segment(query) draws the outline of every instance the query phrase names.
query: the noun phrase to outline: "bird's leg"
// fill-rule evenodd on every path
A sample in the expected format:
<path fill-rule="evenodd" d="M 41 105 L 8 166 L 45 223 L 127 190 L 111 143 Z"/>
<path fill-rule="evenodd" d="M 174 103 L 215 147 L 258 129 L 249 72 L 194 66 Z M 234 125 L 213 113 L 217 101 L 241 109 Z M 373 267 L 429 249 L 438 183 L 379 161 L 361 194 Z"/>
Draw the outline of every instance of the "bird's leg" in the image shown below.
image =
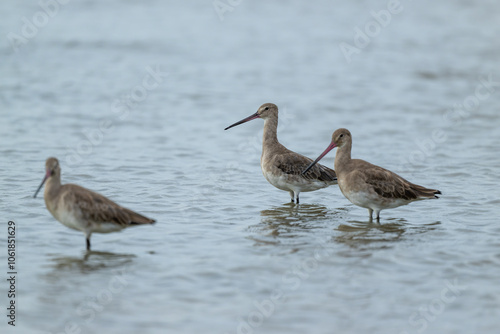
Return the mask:
<path fill-rule="evenodd" d="M 373 220 L 373 211 L 372 209 L 368 209 L 369 213 L 369 222 L 371 223 Z"/>
<path fill-rule="evenodd" d="M 86 247 L 87 251 L 90 251 L 91 247 L 90 240 L 91 234 L 92 233 L 87 231 L 85 232 L 86 242 Z"/>
<path fill-rule="evenodd" d="M 377 210 L 376 213 L 376 217 L 377 223 L 381 224 L 380 223 L 380 210 Z"/>
<path fill-rule="evenodd" d="M 297 193 L 295 194 L 296 200 L 296 204 L 299 204 L 300 203 L 299 198 L 299 193 Z"/>
<path fill-rule="evenodd" d="M 291 190 L 289 193 L 290 193 L 291 201 L 291 203 L 295 203 L 294 194 Z"/>

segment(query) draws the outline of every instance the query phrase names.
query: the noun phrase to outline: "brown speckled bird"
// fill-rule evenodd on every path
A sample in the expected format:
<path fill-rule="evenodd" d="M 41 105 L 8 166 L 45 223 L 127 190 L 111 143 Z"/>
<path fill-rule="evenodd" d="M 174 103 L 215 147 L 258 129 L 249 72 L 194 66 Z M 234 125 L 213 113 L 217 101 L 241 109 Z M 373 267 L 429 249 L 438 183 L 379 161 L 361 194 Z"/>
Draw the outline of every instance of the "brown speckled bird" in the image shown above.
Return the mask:
<path fill-rule="evenodd" d="M 430 189 L 411 183 L 398 175 L 390 171 L 360 159 L 351 159 L 352 137 L 350 132 L 346 129 L 341 128 L 335 131 L 332 136 L 332 142 L 324 152 L 307 168 L 303 171 L 306 173 L 329 152 L 334 148 L 338 147 L 335 159 L 335 169 L 337 174 L 339 187 L 346 198 L 354 204 L 369 209 L 370 221 L 375 210 L 376 220 L 380 222 L 380 210 L 394 208 L 419 200 L 437 198 L 439 197 L 435 195 L 441 194 L 440 190 Z"/>
<path fill-rule="evenodd" d="M 153 224 L 155 220 L 148 218 L 121 206 L 101 195 L 92 191 L 74 184 L 69 184 L 61 185 L 61 170 L 59 165 L 59 161 L 55 158 L 48 158 L 46 161 L 46 174 L 42 182 L 34 195 L 35 198 L 46 181 L 44 193 L 44 198 L 48 211 L 60 222 L 67 227 L 84 232 L 86 239 L 86 248 L 90 251 L 90 238 L 92 233 L 108 233 L 120 231 L 125 228 L 136 225 Z"/>
<path fill-rule="evenodd" d="M 338 183 L 335 171 L 329 168 L 319 164 L 309 169 L 307 173 L 301 173 L 313 160 L 289 150 L 279 143 L 277 136 L 278 120 L 278 108 L 275 104 L 267 103 L 261 106 L 256 113 L 226 128 L 225 130 L 258 118 L 264 119 L 264 123 L 263 146 L 261 160 L 261 169 L 267 181 L 277 188 L 286 191 L 290 193 L 291 201 L 299 204 L 299 196 L 300 192 L 306 192 L 315 191 Z"/>

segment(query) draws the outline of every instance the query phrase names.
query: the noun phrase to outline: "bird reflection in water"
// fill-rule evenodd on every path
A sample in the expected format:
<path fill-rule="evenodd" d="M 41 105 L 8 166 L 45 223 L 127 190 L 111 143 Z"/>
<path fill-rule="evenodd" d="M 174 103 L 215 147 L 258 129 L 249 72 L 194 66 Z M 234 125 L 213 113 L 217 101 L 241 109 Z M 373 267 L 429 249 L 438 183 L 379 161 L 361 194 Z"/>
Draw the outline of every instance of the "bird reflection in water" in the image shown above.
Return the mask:
<path fill-rule="evenodd" d="M 324 228 L 328 222 L 334 221 L 335 213 L 323 206 L 308 204 L 302 204 L 299 206 L 290 203 L 281 206 L 268 209 L 261 211 L 261 223 L 249 226 L 248 231 L 259 234 L 256 236 L 251 236 L 250 239 L 255 241 L 259 244 L 279 244 L 287 238 L 292 243 L 292 239 L 296 239 L 307 234 L 312 229 Z"/>
<path fill-rule="evenodd" d="M 391 247 L 392 243 L 401 241 L 403 238 L 414 234 L 425 233 L 436 229 L 440 222 L 435 222 L 428 224 L 411 225 L 404 219 L 388 218 L 387 223 L 381 224 L 371 221 L 366 222 L 356 221 L 349 221 L 345 224 L 341 224 L 335 229 L 339 232 L 334 241 L 345 244 L 353 248 L 364 249 L 369 250 L 387 248 Z"/>
<path fill-rule="evenodd" d="M 65 272 L 69 273 L 90 274 L 90 273 L 102 270 L 116 269 L 130 265 L 135 257 L 133 254 L 120 254 L 107 252 L 87 251 L 82 257 L 70 256 L 55 256 L 50 260 L 51 264 L 49 266 L 53 268 L 53 275 L 59 277 Z M 49 272 L 48 279 L 51 275 Z"/>
<path fill-rule="evenodd" d="M 371 221 L 347 221 L 343 218 L 347 215 L 348 208 L 339 208 L 334 211 L 324 206 L 303 204 L 299 206 L 291 204 L 281 206 L 261 211 L 261 220 L 259 224 L 249 226 L 248 231 L 256 233 L 248 238 L 256 242 L 256 246 L 271 245 L 290 245 L 294 247 L 291 251 L 296 251 L 300 248 L 311 243 L 310 239 L 312 230 L 321 229 L 332 232 L 332 241 L 347 245 L 352 248 L 371 250 L 392 247 L 392 244 L 410 236 L 435 230 L 442 223 L 436 222 L 425 224 L 410 224 L 407 220 L 398 218 L 388 218 L 384 224 Z"/>
<path fill-rule="evenodd" d="M 93 303 L 100 309 L 112 300 L 104 299 L 110 291 L 112 297 L 114 292 L 115 293 L 124 289 L 127 285 L 128 275 L 134 265 L 134 261 L 135 255 L 129 254 L 120 254 L 105 252 L 88 251 L 82 257 L 72 256 L 61 256 L 61 254 L 52 254 L 48 264 L 49 270 L 40 277 L 46 282 L 43 289 L 44 292 L 39 297 L 42 302 L 48 305 L 55 305 L 63 303 L 68 303 L 78 305 L 77 309 L 89 309 L 89 302 Z"/>

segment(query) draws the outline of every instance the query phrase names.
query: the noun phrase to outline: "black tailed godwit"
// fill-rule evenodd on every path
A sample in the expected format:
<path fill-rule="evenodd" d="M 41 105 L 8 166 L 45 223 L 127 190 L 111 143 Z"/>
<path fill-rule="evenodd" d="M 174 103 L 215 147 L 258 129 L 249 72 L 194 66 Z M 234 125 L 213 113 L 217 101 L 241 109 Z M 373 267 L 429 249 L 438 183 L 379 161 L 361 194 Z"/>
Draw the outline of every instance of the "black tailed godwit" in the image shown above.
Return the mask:
<path fill-rule="evenodd" d="M 74 184 L 69 184 L 61 185 L 61 170 L 59 165 L 59 161 L 55 158 L 48 158 L 46 161 L 46 174 L 42 182 L 34 195 L 35 198 L 46 181 L 44 193 L 44 199 L 47 208 L 54 218 L 67 227 L 84 232 L 86 239 L 86 248 L 90 251 L 90 238 L 92 233 L 107 233 L 120 231 L 125 228 L 136 225 L 153 224 L 155 220 L 148 218 L 121 206 L 101 195 L 92 191 Z"/>
<path fill-rule="evenodd" d="M 263 146 L 261 160 L 261 169 L 267 181 L 277 188 L 289 192 L 291 197 L 291 201 L 299 204 L 299 196 L 300 192 L 306 192 L 315 191 L 338 183 L 335 171 L 329 168 L 319 164 L 309 169 L 307 173 L 301 173 L 313 160 L 289 150 L 279 143 L 277 136 L 278 120 L 278 108 L 275 104 L 267 103 L 261 106 L 256 113 L 226 128 L 225 130 L 252 120 L 260 118 L 264 120 Z"/>
<path fill-rule="evenodd" d="M 338 185 L 345 197 L 355 205 L 368 209 L 371 222 L 373 212 L 375 212 L 377 221 L 380 221 L 380 211 L 386 209 L 395 208 L 419 200 L 437 198 L 439 197 L 435 195 L 441 194 L 440 190 L 430 189 L 411 183 L 398 175 L 390 171 L 360 159 L 351 159 L 352 137 L 350 132 L 346 129 L 341 128 L 335 131 L 332 136 L 332 142 L 328 147 L 309 167 L 304 170 L 305 174 L 332 149 L 338 147 L 336 154 L 334 166 L 338 177 Z"/>

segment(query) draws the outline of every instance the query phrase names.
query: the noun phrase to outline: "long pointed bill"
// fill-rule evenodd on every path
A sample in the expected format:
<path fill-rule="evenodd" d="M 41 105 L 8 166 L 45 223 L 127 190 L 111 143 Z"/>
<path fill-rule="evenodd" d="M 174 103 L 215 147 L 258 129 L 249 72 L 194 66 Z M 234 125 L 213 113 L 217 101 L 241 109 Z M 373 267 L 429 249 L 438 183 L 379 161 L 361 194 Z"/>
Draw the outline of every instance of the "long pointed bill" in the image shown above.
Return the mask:
<path fill-rule="evenodd" d="M 322 154 L 312 163 L 302 172 L 303 176 L 305 174 L 316 164 L 328 153 L 337 146 L 337 144 L 333 142 L 332 142 Z"/>
<path fill-rule="evenodd" d="M 40 185 L 36 191 L 33 197 L 36 198 L 37 195 L 40 190 L 46 181 L 50 176 L 51 175 L 50 171 L 47 171 L 45 176 Z"/>
<path fill-rule="evenodd" d="M 237 122 L 226 128 L 223 130 L 227 130 L 231 128 L 247 122 L 255 119 L 260 118 L 260 114 L 259 116 L 258 113 L 256 113 L 252 115 L 238 122 Z"/>

